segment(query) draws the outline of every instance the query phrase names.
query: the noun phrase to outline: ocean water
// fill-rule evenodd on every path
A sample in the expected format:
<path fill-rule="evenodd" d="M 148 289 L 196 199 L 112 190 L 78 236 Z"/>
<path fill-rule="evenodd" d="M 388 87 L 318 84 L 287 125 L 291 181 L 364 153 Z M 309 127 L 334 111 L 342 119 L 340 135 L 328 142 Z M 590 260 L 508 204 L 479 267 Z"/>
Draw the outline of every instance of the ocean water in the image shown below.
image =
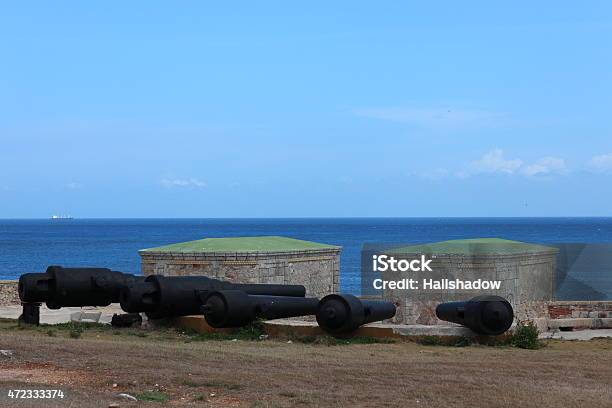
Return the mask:
<path fill-rule="evenodd" d="M 485 237 L 496 237 L 535 243 L 612 243 L 612 218 L 330 218 L 310 219 L 86 219 L 64 220 L 0 220 L 0 279 L 15 279 L 25 272 L 44 271 L 48 265 L 79 266 L 100 266 L 131 273 L 140 273 L 138 250 L 161 245 L 209 237 L 279 235 L 342 246 L 341 263 L 341 291 L 358 294 L 360 290 L 360 248 L 365 243 L 422 243 L 453 239 Z M 599 278 L 606 286 L 612 275 L 609 271 L 601 271 Z M 609 294 L 612 300 L 612 285 L 610 285 Z"/>

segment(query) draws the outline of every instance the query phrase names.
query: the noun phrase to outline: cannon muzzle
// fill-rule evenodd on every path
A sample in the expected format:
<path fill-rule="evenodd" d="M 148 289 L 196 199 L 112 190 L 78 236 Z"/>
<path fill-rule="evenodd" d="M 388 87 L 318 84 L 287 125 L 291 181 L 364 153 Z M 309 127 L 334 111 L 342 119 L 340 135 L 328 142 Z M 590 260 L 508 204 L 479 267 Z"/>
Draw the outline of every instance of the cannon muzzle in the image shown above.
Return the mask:
<path fill-rule="evenodd" d="M 294 317 L 316 314 L 318 299 L 312 298 L 276 296 L 251 295 L 239 290 L 224 290 L 209 293 L 204 300 L 200 310 L 204 315 L 207 322 L 211 327 L 218 328 L 238 327 L 246 325 L 259 318 L 270 320 L 274 319 Z"/>
<path fill-rule="evenodd" d="M 514 317 L 513 308 L 507 300 L 498 296 L 486 295 L 475 297 L 467 301 L 442 303 L 437 306 L 436 311 L 436 316 L 442 320 L 455 323 L 460 324 L 469 328 L 476 333 L 482 335 L 499 335 L 505 332 L 511 327 Z"/>
<path fill-rule="evenodd" d="M 341 336 L 349 334 L 353 332 L 362 325 L 373 322 L 392 318 L 396 312 L 396 308 L 394 304 L 390 302 L 361 300 L 352 295 L 344 294 L 331 294 L 324 297 L 319 303 L 316 314 L 316 318 L 320 327 L 328 333 L 335 336 Z"/>

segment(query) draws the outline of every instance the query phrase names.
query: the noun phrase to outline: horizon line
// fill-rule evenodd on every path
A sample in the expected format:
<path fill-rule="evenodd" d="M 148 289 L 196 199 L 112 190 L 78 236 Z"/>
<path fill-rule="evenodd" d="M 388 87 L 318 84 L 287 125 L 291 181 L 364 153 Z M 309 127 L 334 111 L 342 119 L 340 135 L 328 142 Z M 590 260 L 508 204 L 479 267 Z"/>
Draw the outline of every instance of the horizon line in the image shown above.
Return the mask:
<path fill-rule="evenodd" d="M 315 219 L 528 219 L 537 218 L 541 219 L 570 218 L 612 218 L 612 215 L 604 215 L 598 216 L 586 215 L 570 215 L 548 216 L 540 216 L 531 215 L 527 216 L 296 216 L 274 217 L 78 217 L 54 219 L 50 217 L 22 217 L 0 218 L 1 221 L 36 220 L 46 220 L 60 222 L 68 222 L 78 220 L 279 220 L 298 219 L 302 220 Z"/>

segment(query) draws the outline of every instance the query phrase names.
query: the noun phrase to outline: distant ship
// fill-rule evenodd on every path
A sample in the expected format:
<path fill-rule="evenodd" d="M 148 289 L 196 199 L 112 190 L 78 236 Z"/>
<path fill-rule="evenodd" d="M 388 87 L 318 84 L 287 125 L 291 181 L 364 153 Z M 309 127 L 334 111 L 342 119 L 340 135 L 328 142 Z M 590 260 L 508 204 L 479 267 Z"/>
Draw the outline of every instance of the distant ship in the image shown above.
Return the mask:
<path fill-rule="evenodd" d="M 53 220 L 69 220 L 73 219 L 73 217 L 69 215 L 52 215 L 51 218 Z"/>

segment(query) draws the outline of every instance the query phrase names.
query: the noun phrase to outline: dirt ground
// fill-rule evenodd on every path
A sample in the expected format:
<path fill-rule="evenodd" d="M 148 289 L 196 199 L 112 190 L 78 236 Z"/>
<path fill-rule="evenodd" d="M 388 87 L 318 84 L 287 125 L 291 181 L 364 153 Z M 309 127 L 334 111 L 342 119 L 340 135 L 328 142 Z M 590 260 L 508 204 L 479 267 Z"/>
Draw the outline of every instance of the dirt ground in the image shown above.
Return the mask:
<path fill-rule="evenodd" d="M 10 351 L 0 356 L 0 407 L 64 407 L 153 406 L 268 407 L 312 406 L 321 407 L 364 406 L 379 407 L 612 407 L 612 340 L 598 339 L 582 342 L 550 340 L 545 348 L 538 350 L 525 350 L 506 347 L 475 346 L 461 347 L 426 346 L 408 342 L 373 344 L 304 344 L 296 341 L 215 339 L 169 329 L 156 331 L 137 329 L 92 328 L 76 333 L 69 328 L 46 327 L 18 329 L 13 322 L 0 322 L 0 349 Z M 62 389 L 64 399 L 8 399 L 8 389 Z M 144 401 L 133 402 L 116 397 L 120 393 L 126 393 Z"/>

